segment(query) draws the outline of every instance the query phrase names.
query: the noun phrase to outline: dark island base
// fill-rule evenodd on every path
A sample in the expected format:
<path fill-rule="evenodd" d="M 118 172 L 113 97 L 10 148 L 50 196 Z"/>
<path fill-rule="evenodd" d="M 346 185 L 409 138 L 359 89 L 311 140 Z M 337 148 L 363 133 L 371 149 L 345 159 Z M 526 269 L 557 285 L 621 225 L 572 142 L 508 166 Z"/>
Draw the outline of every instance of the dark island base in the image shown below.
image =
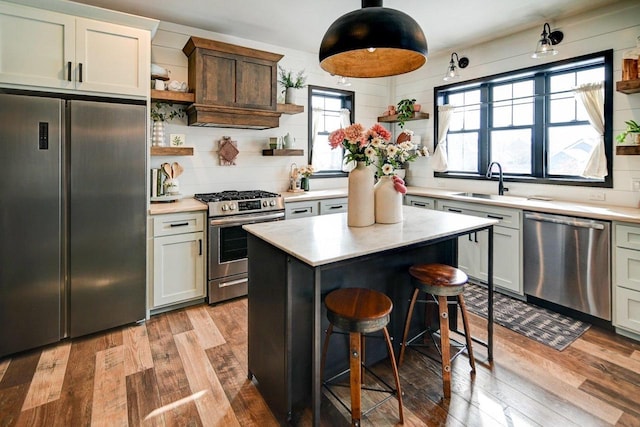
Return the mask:
<path fill-rule="evenodd" d="M 303 409 L 310 406 L 312 389 L 313 313 L 314 278 L 316 269 L 321 272 L 321 298 L 334 289 L 348 287 L 365 287 L 383 292 L 392 299 L 394 307 L 388 327 L 394 342 L 394 349 L 397 358 L 408 304 L 413 288 L 408 270 L 414 263 L 439 262 L 457 266 L 457 239 L 449 239 L 436 243 L 420 244 L 330 264 L 314 268 L 250 234 L 248 238 L 249 276 L 248 305 L 248 368 L 251 376 L 255 377 L 259 389 L 275 415 L 283 424 L 292 422 Z M 327 357 L 325 378 L 348 368 L 348 335 L 332 335 Z M 369 338 L 366 343 L 366 363 L 371 364 L 388 357 L 383 340 Z M 417 332 L 425 321 L 424 304 L 418 304 L 412 323 L 413 332 Z M 322 338 L 328 325 L 325 307 L 321 304 Z M 455 323 L 455 314 L 450 320 Z"/>

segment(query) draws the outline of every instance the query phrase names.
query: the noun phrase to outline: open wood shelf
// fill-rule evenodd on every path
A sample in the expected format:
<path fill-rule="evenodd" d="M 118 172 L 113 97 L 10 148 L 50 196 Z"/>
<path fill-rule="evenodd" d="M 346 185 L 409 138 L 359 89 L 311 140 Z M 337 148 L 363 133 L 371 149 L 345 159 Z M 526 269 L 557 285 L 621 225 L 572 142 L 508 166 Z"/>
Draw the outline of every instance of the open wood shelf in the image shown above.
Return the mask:
<path fill-rule="evenodd" d="M 163 91 L 151 89 L 151 100 L 154 102 L 161 101 L 159 102 L 164 102 L 182 104 L 191 104 L 195 102 L 195 97 L 194 93 L 190 93 L 171 91 L 167 90 Z"/>
<path fill-rule="evenodd" d="M 303 156 L 304 154 L 304 150 L 302 149 L 265 149 L 261 152 L 263 156 Z"/>
<path fill-rule="evenodd" d="M 398 115 L 396 114 L 397 115 L 381 116 L 377 117 L 378 122 L 393 123 L 399 122 L 398 121 Z M 414 111 L 413 116 L 413 117 L 406 120 L 405 121 L 421 120 L 428 119 L 429 119 L 429 115 L 428 113 L 420 112 L 415 113 Z"/>
<path fill-rule="evenodd" d="M 193 147 L 172 147 L 156 146 L 152 146 L 150 152 L 151 156 L 189 156 L 193 155 Z"/>
<path fill-rule="evenodd" d="M 616 81 L 616 90 L 623 93 L 627 94 L 631 94 L 640 93 L 640 79 L 634 79 L 636 80 Z"/>
<path fill-rule="evenodd" d="M 619 155 L 640 155 L 640 145 L 617 145 L 616 148 L 616 154 Z"/>
<path fill-rule="evenodd" d="M 284 114 L 288 114 L 290 115 L 302 113 L 304 112 L 304 106 L 300 105 L 292 104 L 284 104 L 278 103 L 277 105 L 277 109 L 276 111 L 281 113 Z"/>

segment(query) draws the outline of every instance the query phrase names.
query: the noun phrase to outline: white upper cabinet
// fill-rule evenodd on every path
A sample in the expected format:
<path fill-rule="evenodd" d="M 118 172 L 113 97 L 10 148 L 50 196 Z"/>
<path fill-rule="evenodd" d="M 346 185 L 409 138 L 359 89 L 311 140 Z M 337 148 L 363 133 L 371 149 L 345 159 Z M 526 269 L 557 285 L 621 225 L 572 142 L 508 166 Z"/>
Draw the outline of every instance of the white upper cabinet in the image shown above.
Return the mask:
<path fill-rule="evenodd" d="M 0 2 L 0 84 L 11 87 L 28 86 L 34 89 L 60 89 L 67 91 L 143 97 L 147 97 L 150 74 L 150 35 L 149 31 L 27 7 Z"/>

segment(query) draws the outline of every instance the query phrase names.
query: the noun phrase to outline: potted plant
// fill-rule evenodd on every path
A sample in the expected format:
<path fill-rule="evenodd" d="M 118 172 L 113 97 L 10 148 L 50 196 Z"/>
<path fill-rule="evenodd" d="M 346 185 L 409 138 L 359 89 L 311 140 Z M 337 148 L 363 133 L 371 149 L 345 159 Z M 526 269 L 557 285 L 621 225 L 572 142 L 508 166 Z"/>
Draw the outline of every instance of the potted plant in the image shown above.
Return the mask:
<path fill-rule="evenodd" d="M 624 143 L 625 140 L 628 134 L 633 134 L 634 138 L 633 143 L 640 144 L 640 125 L 633 120 L 625 121 L 627 127 L 625 131 L 616 136 L 616 140 L 620 143 Z"/>
<path fill-rule="evenodd" d="M 414 113 L 414 104 L 416 103 L 416 99 L 403 99 L 398 102 L 396 110 L 397 114 L 397 120 L 400 128 L 404 128 L 405 122 L 413 117 Z"/>
<path fill-rule="evenodd" d="M 283 86 L 285 95 L 285 103 L 290 104 L 294 104 L 293 99 L 295 94 L 294 90 L 304 88 L 306 81 L 306 77 L 304 74 L 304 70 L 298 71 L 295 75 L 291 70 L 287 70 L 279 65 L 279 77 L 278 82 Z"/>
<path fill-rule="evenodd" d="M 174 108 L 172 103 L 156 102 L 152 105 L 150 116 L 153 122 L 152 135 L 152 146 L 165 146 L 165 122 L 173 119 L 177 117 L 180 118 L 184 117 L 185 112 L 183 108 Z"/>

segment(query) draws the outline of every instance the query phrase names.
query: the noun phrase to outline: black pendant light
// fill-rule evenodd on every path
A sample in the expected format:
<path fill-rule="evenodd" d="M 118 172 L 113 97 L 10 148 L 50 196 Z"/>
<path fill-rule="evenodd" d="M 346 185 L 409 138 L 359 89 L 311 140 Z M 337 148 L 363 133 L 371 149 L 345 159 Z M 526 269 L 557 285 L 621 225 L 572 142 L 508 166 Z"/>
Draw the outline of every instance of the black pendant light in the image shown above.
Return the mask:
<path fill-rule="evenodd" d="M 427 42 L 422 30 L 416 21 L 408 15 L 398 10 L 382 7 L 382 0 L 362 0 L 362 8 L 344 15 L 337 19 L 329 28 L 323 38 L 320 48 L 319 57 L 321 68 L 333 75 L 349 77 L 381 77 L 402 74 L 418 69 L 426 62 L 428 53 Z"/>

